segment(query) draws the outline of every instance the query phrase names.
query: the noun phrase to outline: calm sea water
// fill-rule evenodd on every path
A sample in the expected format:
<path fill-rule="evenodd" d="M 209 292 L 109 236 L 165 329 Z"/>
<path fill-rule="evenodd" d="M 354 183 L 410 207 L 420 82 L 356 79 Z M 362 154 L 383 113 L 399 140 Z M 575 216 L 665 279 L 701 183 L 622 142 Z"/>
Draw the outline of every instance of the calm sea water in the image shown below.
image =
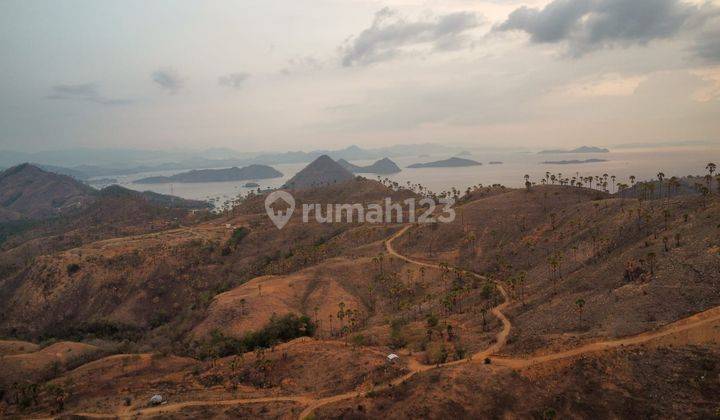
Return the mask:
<path fill-rule="evenodd" d="M 437 192 L 455 187 L 462 190 L 477 184 L 489 185 L 497 183 L 512 187 L 520 187 L 524 185 L 523 175 L 527 174 L 538 183 L 547 171 L 567 177 L 609 174 L 617 176 L 617 182 L 629 183 L 628 177 L 634 174 L 638 180 L 654 179 L 660 170 L 667 176 L 704 175 L 707 162 L 720 163 L 720 145 L 716 148 L 645 150 L 622 151 L 603 154 L 571 154 L 541 155 L 534 153 L 488 153 L 474 152 L 470 155 L 462 157 L 482 162 L 482 166 L 458 168 L 436 168 L 414 169 L 406 168 L 410 164 L 444 159 L 450 156 L 408 157 L 393 159 L 403 170 L 399 173 L 387 177 L 403 185 L 408 182 L 421 184 Z M 118 179 L 120 185 L 137 190 L 149 190 L 165 194 L 171 194 L 190 199 L 211 200 L 220 204 L 252 189 L 241 186 L 247 181 L 187 184 L 161 184 L 147 185 L 133 184 L 133 180 L 156 175 L 171 175 L 181 171 L 167 171 L 137 174 Z M 281 164 L 272 166 L 284 174 L 282 178 L 255 181 L 263 187 L 278 188 L 307 164 Z M 573 160 L 583 160 L 591 158 L 607 159 L 607 162 L 563 165 L 543 164 L 544 161 Z M 370 161 L 352 161 L 356 164 L 363 165 L 373 163 Z M 502 165 L 489 165 L 489 161 L 502 161 Z M 376 175 L 364 174 L 371 179 Z"/>

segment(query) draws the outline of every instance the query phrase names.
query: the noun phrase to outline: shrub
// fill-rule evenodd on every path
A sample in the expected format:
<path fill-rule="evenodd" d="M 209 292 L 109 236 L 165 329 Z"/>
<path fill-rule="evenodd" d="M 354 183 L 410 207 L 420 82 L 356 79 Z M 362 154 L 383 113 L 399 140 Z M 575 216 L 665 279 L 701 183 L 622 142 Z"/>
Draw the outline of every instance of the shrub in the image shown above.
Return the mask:
<path fill-rule="evenodd" d="M 80 271 L 81 267 L 76 263 L 70 263 L 72 264 L 68 264 L 66 268 L 67 270 L 68 275 L 71 276 Z"/>
<path fill-rule="evenodd" d="M 427 358 L 427 362 L 431 364 L 441 364 L 447 362 L 448 356 L 448 351 L 444 343 L 440 342 L 433 342 L 428 345 L 428 349 L 426 353 Z"/>
<path fill-rule="evenodd" d="M 289 341 L 296 338 L 313 335 L 316 327 L 309 317 L 290 313 L 280 317 L 273 316 L 268 323 L 261 330 L 248 332 L 240 339 L 226 336 L 218 330 L 212 331 L 209 340 L 200 344 L 199 357 L 224 357 L 235 354 L 240 354 L 262 348 L 268 348 L 278 343 Z"/>
<path fill-rule="evenodd" d="M 233 232 L 231 237 L 228 241 L 228 246 L 231 247 L 236 248 L 239 244 L 249 233 L 249 229 L 242 227 L 237 227 Z"/>

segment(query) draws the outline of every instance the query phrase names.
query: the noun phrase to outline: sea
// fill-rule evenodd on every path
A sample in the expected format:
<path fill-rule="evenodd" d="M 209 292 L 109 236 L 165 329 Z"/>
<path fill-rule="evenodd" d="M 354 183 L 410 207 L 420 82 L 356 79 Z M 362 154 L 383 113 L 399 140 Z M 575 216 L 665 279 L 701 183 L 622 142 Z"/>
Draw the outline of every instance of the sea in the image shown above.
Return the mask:
<path fill-rule="evenodd" d="M 656 179 L 658 173 L 663 172 L 667 178 L 674 176 L 705 175 L 707 162 L 720 163 L 720 145 L 716 147 L 644 149 L 585 154 L 542 154 L 527 152 L 490 152 L 476 151 L 465 153 L 459 157 L 482 162 L 482 166 L 474 166 L 454 168 L 406 168 L 411 164 L 435 161 L 453 157 L 448 155 L 395 157 L 391 158 L 403 170 L 399 173 L 382 177 L 403 185 L 420 184 L 437 193 L 454 187 L 462 191 L 471 186 L 500 184 L 510 187 L 523 187 L 525 182 L 524 175 L 529 175 L 531 181 L 539 183 L 547 172 L 566 178 L 609 175 L 616 177 L 616 183 L 629 183 L 629 176 L 634 175 L 638 181 Z M 175 195 L 183 198 L 209 201 L 217 207 L 257 189 L 243 187 L 248 182 L 256 182 L 262 189 L 279 187 L 305 167 L 307 163 L 269 165 L 283 173 L 283 177 L 272 179 L 229 182 L 153 184 L 136 184 L 132 182 L 145 177 L 161 175 L 168 176 L 182 171 L 145 172 L 117 178 L 117 183 L 125 187 L 140 191 L 150 190 L 158 193 Z M 543 163 L 551 161 L 586 160 L 589 159 L 602 159 L 606 162 L 561 164 Z M 374 161 L 351 161 L 357 165 L 369 165 Z M 361 174 L 367 178 L 376 179 L 377 175 Z M 497 165 L 490 162 L 503 162 Z"/>

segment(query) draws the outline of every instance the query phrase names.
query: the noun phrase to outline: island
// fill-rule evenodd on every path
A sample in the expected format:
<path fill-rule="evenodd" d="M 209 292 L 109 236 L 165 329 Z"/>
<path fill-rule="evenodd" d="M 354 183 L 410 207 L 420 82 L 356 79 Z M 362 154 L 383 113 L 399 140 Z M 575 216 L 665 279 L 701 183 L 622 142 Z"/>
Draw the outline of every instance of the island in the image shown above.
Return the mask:
<path fill-rule="evenodd" d="M 563 150 L 559 149 L 551 150 L 544 150 L 539 152 L 538 154 L 559 154 L 582 153 L 610 153 L 609 149 L 590 146 L 583 146 L 578 148 L 570 150 Z"/>
<path fill-rule="evenodd" d="M 449 159 L 439 161 L 424 163 L 419 163 L 408 166 L 408 168 L 433 168 L 454 167 L 458 167 L 481 166 L 482 163 L 473 160 L 454 157 Z"/>
<path fill-rule="evenodd" d="M 339 164 L 352 173 L 361 173 L 384 174 L 392 174 L 400 172 L 401 170 L 395 162 L 386 157 L 368 166 L 359 166 L 351 163 L 344 159 L 337 160 L 338 165 Z"/>
<path fill-rule="evenodd" d="M 277 178 L 284 175 L 270 166 L 262 165 L 251 165 L 243 168 L 234 167 L 225 169 L 214 169 L 194 170 L 170 176 L 157 176 L 144 178 L 134 181 L 135 184 L 151 184 L 174 183 L 196 183 L 221 182 L 251 180 Z"/>
<path fill-rule="evenodd" d="M 490 164 L 488 165 L 499 165 L 503 164 L 503 162 L 497 161 L 492 161 L 488 163 Z"/>
<path fill-rule="evenodd" d="M 567 165 L 572 164 L 580 164 L 593 163 L 606 162 L 609 160 L 601 159 L 588 159 L 586 160 L 572 160 L 550 161 L 546 161 L 541 163 L 544 164 Z"/>
<path fill-rule="evenodd" d="M 255 188 L 260 187 L 260 184 L 253 182 L 248 182 L 243 185 L 244 188 Z"/>

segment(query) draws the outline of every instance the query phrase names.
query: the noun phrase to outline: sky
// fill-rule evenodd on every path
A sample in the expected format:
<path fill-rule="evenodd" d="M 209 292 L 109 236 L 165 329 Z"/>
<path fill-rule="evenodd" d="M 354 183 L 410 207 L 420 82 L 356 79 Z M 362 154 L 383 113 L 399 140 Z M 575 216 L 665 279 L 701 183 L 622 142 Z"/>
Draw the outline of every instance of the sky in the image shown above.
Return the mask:
<path fill-rule="evenodd" d="M 540 148 L 678 141 L 720 142 L 720 1 L 660 0 L 242 0 L 186 1 L 0 0 L 0 150 L 38 151 L 80 147 L 162 149 L 232 148 L 241 151 L 266 151 L 335 149 L 354 144 L 368 147 L 429 142 L 480 147 Z"/>

